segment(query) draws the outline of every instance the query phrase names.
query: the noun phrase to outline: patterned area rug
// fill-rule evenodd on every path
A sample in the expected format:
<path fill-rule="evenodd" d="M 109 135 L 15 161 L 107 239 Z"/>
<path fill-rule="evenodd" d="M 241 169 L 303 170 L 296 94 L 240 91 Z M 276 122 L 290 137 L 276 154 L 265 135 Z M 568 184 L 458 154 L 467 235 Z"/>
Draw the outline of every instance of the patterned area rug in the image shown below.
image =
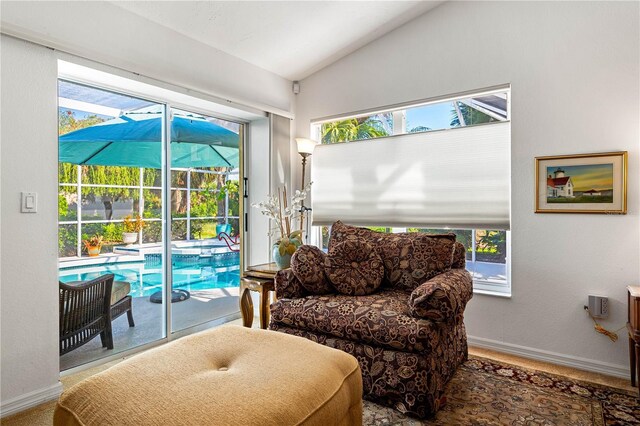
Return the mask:
<path fill-rule="evenodd" d="M 420 421 L 403 415 L 395 410 L 364 400 L 363 425 L 550 425 L 595 426 L 614 425 L 640 425 L 640 404 L 635 393 L 514 366 L 477 357 L 470 357 L 469 361 L 459 368 L 446 390 L 447 404 L 437 414 L 435 418 L 428 421 Z"/>

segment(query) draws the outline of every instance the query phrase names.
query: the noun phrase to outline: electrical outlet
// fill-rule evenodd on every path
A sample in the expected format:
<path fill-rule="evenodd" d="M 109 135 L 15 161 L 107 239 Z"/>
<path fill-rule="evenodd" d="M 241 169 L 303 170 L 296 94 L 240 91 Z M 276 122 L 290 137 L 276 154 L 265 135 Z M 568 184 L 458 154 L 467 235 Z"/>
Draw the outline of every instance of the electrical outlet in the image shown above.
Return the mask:
<path fill-rule="evenodd" d="M 604 297 L 606 298 L 601 298 L 601 312 L 602 316 L 606 318 L 607 317 L 609 316 L 609 309 L 608 298 Z"/>
<path fill-rule="evenodd" d="M 607 297 L 594 295 L 588 295 L 588 305 L 589 311 L 594 318 L 607 318 L 609 314 L 609 306 Z"/>

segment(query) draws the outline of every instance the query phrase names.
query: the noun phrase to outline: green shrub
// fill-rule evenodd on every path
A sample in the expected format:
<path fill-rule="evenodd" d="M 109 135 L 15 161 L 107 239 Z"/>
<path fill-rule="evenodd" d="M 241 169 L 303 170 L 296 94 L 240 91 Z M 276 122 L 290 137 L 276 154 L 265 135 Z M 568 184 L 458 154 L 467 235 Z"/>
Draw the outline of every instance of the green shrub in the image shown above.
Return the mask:
<path fill-rule="evenodd" d="M 77 246 L 77 230 L 76 225 L 60 225 L 58 229 L 59 257 L 65 257 L 76 256 Z"/>
<path fill-rule="evenodd" d="M 380 232 L 381 232 L 385 233 L 390 231 L 389 228 L 381 227 L 369 227 L 367 228 L 373 231 Z"/>
<path fill-rule="evenodd" d="M 143 236 L 143 243 L 162 242 L 162 222 L 158 221 L 154 221 L 152 222 L 148 222 L 144 229 L 142 234 Z"/>
<path fill-rule="evenodd" d="M 58 198 L 58 215 L 59 217 L 63 217 L 67 215 L 68 213 L 68 203 L 65 196 L 59 193 Z"/>
<path fill-rule="evenodd" d="M 102 234 L 106 242 L 121 242 L 122 240 L 123 227 L 122 224 L 116 223 L 110 223 L 103 226 Z"/>

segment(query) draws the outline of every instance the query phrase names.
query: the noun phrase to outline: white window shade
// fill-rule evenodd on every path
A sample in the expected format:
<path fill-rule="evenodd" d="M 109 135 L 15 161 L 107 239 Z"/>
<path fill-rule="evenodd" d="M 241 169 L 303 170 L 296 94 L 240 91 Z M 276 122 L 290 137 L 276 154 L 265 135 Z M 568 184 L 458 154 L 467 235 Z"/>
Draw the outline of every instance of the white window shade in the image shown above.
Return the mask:
<path fill-rule="evenodd" d="M 476 228 L 481 229 L 510 229 L 510 122 L 502 122 L 477 126 L 328 145 L 318 145 L 313 153 L 311 170 L 312 188 L 312 225 L 331 225 L 336 219 L 354 225 L 369 226 Z"/>

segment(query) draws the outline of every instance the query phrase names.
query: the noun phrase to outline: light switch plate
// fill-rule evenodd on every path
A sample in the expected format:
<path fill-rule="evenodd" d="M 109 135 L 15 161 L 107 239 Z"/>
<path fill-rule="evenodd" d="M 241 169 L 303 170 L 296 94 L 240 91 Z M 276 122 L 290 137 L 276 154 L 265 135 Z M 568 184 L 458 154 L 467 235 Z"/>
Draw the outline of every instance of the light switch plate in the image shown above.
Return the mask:
<path fill-rule="evenodd" d="M 21 192 L 21 213 L 37 213 L 37 192 Z"/>

